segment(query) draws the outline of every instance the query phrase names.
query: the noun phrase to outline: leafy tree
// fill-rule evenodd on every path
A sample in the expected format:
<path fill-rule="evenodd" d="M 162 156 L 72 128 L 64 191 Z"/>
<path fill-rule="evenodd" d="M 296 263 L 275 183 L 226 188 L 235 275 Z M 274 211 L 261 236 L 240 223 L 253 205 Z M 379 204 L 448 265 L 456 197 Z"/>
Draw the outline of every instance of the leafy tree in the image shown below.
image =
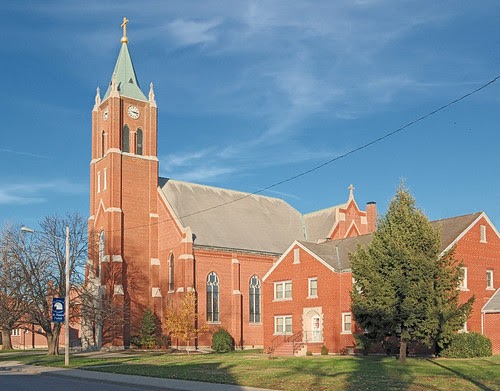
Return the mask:
<path fill-rule="evenodd" d="M 419 340 L 429 345 L 441 343 L 460 327 L 460 323 L 469 315 L 472 302 L 460 307 L 456 298 L 459 279 L 459 264 L 453 259 L 453 253 L 445 254 L 440 258 L 440 231 L 433 228 L 424 213 L 416 207 L 414 199 L 402 183 L 390 204 L 387 213 L 380 220 L 372 241 L 366 248 L 358 247 L 357 252 L 351 255 L 351 264 L 356 287 L 351 293 L 352 301 L 352 309 L 356 322 L 370 339 L 379 341 L 388 336 L 397 336 L 400 344 L 400 361 L 405 362 L 408 341 Z"/>
<path fill-rule="evenodd" d="M 173 302 L 169 303 L 166 310 L 166 315 L 165 328 L 173 336 L 186 342 L 188 354 L 189 350 L 190 342 L 209 330 L 206 326 L 199 327 L 196 309 L 196 294 L 194 289 L 190 289 L 184 296 L 178 308 L 175 308 Z"/>

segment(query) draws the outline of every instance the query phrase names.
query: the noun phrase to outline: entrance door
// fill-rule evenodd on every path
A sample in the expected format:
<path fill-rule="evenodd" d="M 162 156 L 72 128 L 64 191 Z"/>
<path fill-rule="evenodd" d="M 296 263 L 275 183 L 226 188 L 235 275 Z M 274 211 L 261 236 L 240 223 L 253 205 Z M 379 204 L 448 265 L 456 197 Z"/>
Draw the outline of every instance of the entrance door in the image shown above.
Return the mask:
<path fill-rule="evenodd" d="M 320 318 L 317 314 L 311 318 L 311 341 L 316 342 L 321 341 L 321 335 Z"/>

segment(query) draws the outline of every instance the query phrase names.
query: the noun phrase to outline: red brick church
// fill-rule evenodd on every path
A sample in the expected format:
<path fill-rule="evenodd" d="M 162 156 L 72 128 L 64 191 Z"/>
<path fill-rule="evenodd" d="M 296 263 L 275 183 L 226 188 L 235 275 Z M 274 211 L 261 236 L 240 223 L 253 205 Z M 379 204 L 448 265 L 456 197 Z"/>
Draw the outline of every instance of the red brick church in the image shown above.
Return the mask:
<path fill-rule="evenodd" d="M 194 289 L 197 293 L 199 321 L 214 328 L 223 327 L 230 332 L 238 347 L 262 347 L 269 345 L 274 335 L 302 332 L 315 338 L 314 342 L 328 345 L 332 352 L 352 344 L 349 294 L 351 279 L 347 257 L 348 244 L 357 240 L 366 240 L 376 228 L 376 203 L 369 203 L 361 211 L 354 198 L 352 185 L 346 203 L 308 214 L 302 214 L 281 199 L 159 177 L 157 151 L 157 107 L 152 83 L 146 96 L 140 88 L 129 51 L 125 19 L 121 48 L 109 85 L 102 98 L 98 89 L 92 114 L 92 158 L 90 166 L 90 197 L 89 242 L 98 244 L 98 254 L 88 265 L 88 282 L 94 284 L 98 297 L 111 299 L 116 307 L 122 309 L 112 325 L 96 331 L 100 334 L 97 344 L 121 348 L 129 346 L 131 336 L 138 335 L 143 314 L 147 308 L 152 308 L 163 325 L 167 301 L 179 302 L 187 291 Z M 491 259 L 479 258 L 491 272 L 491 282 L 500 280 L 500 241 L 498 232 L 487 219 L 488 244 L 495 247 L 491 251 Z M 198 346 L 211 346 L 211 336 L 210 332 L 199 339 Z M 470 291 L 474 291 L 475 277 L 474 266 L 470 266 Z M 490 299 L 495 290 L 487 290 L 481 297 Z M 470 329 L 477 329 L 480 323 L 473 321 Z M 337 239 L 342 239 L 342 245 L 334 246 Z M 481 314 L 480 305 L 474 313 Z"/>

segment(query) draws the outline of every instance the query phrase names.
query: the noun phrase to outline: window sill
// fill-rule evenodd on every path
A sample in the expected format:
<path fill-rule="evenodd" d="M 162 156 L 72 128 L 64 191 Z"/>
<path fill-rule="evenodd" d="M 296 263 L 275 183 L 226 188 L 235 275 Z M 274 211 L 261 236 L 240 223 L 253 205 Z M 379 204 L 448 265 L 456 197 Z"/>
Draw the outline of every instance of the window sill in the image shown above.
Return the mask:
<path fill-rule="evenodd" d="M 288 301 L 292 301 L 292 298 L 284 298 L 276 299 L 276 298 L 272 301 L 275 302 L 279 302 Z"/>
<path fill-rule="evenodd" d="M 264 324 L 261 322 L 250 322 L 248 323 L 250 327 L 253 326 L 261 326 Z"/>
<path fill-rule="evenodd" d="M 314 296 L 308 296 L 307 299 L 316 299 L 319 297 L 316 295 Z"/>
<path fill-rule="evenodd" d="M 496 289 L 493 287 L 487 287 L 486 290 L 490 290 L 493 291 Z"/>
<path fill-rule="evenodd" d="M 350 331 L 343 331 L 339 334 L 344 335 L 350 335 L 353 333 Z"/>
<path fill-rule="evenodd" d="M 221 321 L 206 321 L 206 324 L 221 324 Z"/>
<path fill-rule="evenodd" d="M 277 332 L 273 333 L 273 336 L 287 336 L 294 335 L 290 332 L 282 333 L 275 333 Z"/>
<path fill-rule="evenodd" d="M 460 287 L 459 289 L 462 291 L 468 291 L 470 290 L 466 287 Z"/>

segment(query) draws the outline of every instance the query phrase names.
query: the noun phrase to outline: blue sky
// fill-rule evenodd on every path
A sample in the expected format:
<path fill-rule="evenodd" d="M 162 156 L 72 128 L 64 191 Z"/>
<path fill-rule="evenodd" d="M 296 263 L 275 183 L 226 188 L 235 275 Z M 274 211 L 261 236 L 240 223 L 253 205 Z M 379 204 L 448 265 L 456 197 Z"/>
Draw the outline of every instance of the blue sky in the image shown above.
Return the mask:
<path fill-rule="evenodd" d="M 106 0 L 2 2 L 0 6 L 1 62 L 2 87 L 0 93 L 3 136 L 0 145 L 0 216 L 3 221 L 35 226 L 42 216 L 76 211 L 88 216 L 91 115 L 96 88 L 106 90 L 119 52 L 123 16 L 128 18 L 129 48 L 142 89 L 146 94 L 153 81 L 159 110 L 159 155 L 161 176 L 249 192 L 253 192 L 310 169 L 392 131 L 477 88 L 500 75 L 499 2 L 345 0 L 341 1 L 110 1 Z M 284 199 L 304 214 L 347 201 L 349 183 L 355 186 L 355 197 L 362 210 L 367 201 L 376 201 L 382 214 L 403 177 L 421 207 L 432 220 L 484 210 L 500 228 L 500 131 L 500 80 L 474 95 L 378 143 L 302 177 L 273 188 L 263 194 Z"/>

